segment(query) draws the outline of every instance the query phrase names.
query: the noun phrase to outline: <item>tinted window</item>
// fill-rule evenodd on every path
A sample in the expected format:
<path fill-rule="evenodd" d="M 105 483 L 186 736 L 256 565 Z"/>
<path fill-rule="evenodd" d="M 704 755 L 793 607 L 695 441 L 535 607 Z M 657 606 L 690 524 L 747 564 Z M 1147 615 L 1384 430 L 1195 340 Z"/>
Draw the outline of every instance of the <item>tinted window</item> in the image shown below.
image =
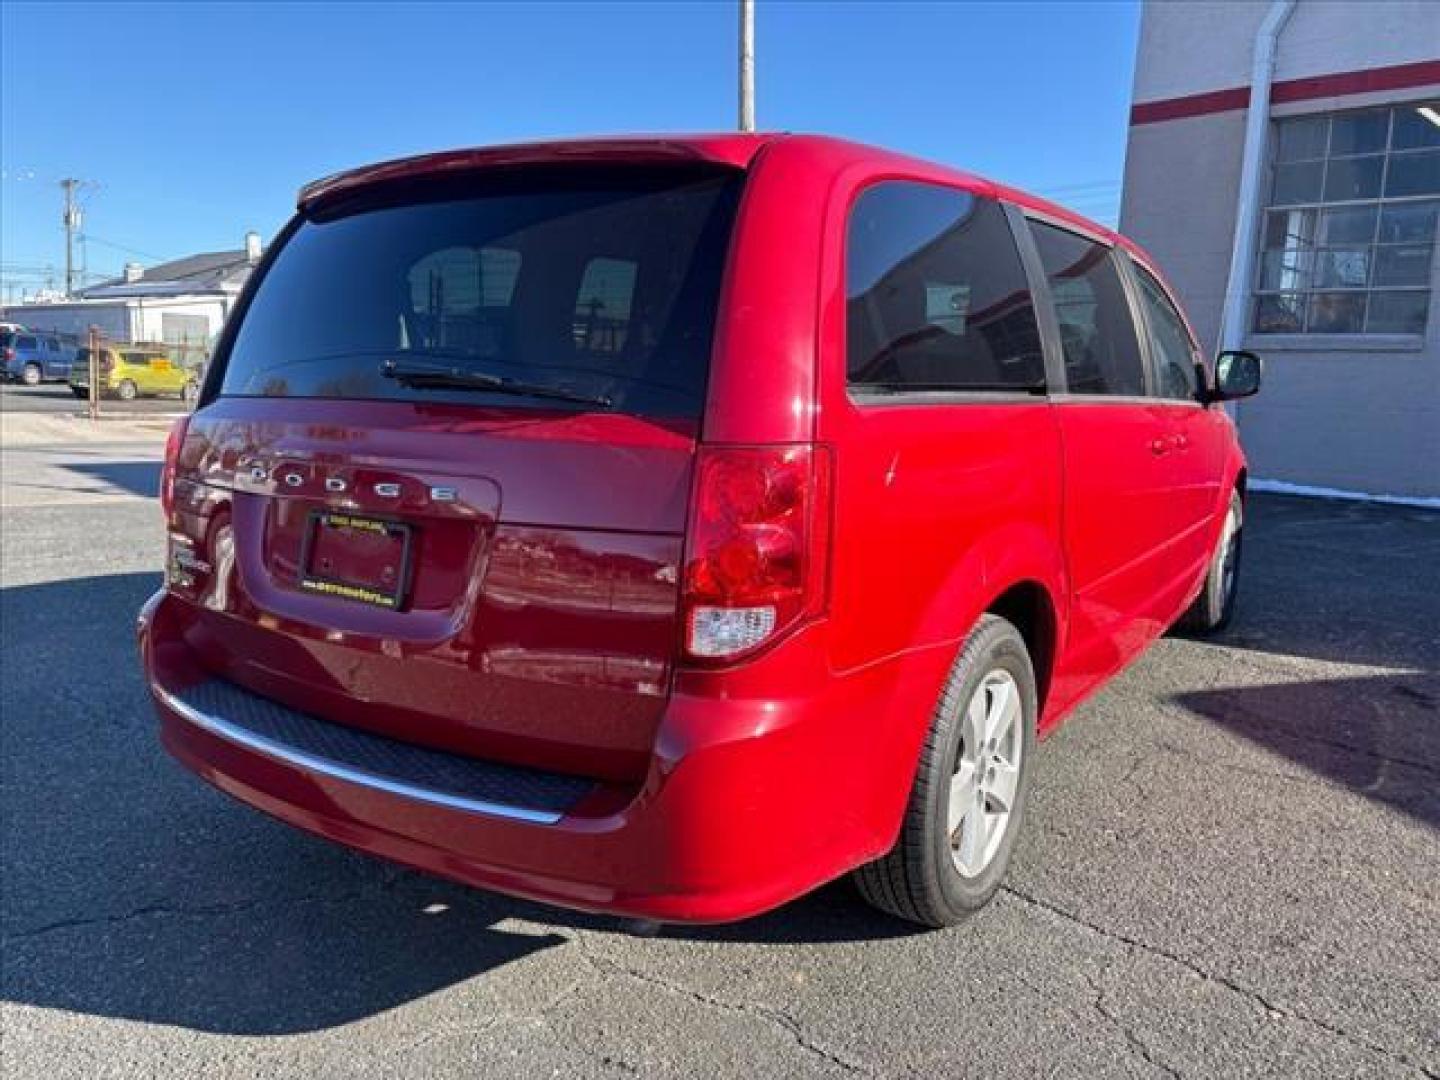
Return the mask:
<path fill-rule="evenodd" d="M 1030 291 L 1004 212 L 997 203 L 955 190 L 907 182 L 889 182 L 870 188 L 858 198 L 849 221 L 846 258 L 847 302 L 847 375 L 851 386 L 888 390 L 939 390 L 1044 389 L 1044 366 Z"/>
<path fill-rule="evenodd" d="M 1159 284 L 1148 271 L 1136 264 L 1141 296 L 1149 325 L 1155 371 L 1157 377 L 1156 392 L 1160 397 L 1195 400 L 1198 389 L 1195 368 L 1198 357 L 1192 341 L 1182 319 Z"/>
<path fill-rule="evenodd" d="M 35 337 L 31 336 L 19 336 L 16 340 L 16 347 L 25 350 L 33 350 L 37 348 L 37 341 Z"/>
<path fill-rule="evenodd" d="M 134 352 L 125 352 L 120 355 L 124 363 L 134 366 L 149 366 L 152 359 L 150 355 Z"/>
<path fill-rule="evenodd" d="M 370 194 L 309 216 L 285 241 L 244 315 L 226 362 L 221 394 L 359 398 L 558 407 L 553 400 L 402 385 L 381 375 L 384 363 L 459 369 L 611 400 L 617 409 L 656 415 L 697 415 L 702 406 L 718 294 L 741 174 L 712 168 L 566 167 L 515 170 Z"/>
<path fill-rule="evenodd" d="M 1032 228 L 1053 297 L 1061 333 L 1069 393 L 1138 396 L 1145 394 L 1143 364 L 1133 320 L 1114 258 L 1108 248 L 1067 231 L 1035 221 Z"/>

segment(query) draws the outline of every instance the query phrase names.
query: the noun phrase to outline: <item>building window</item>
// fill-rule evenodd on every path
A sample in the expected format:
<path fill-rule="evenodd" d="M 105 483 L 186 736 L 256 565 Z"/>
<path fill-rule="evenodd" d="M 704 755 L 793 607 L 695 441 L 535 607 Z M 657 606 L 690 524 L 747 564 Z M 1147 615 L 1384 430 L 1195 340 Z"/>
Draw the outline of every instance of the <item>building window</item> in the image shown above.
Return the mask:
<path fill-rule="evenodd" d="M 1284 119 L 1277 122 L 1270 200 L 1265 214 L 1253 329 L 1259 333 L 1309 333 L 1423 334 L 1429 310 L 1440 203 L 1440 101 L 1364 111 Z"/>

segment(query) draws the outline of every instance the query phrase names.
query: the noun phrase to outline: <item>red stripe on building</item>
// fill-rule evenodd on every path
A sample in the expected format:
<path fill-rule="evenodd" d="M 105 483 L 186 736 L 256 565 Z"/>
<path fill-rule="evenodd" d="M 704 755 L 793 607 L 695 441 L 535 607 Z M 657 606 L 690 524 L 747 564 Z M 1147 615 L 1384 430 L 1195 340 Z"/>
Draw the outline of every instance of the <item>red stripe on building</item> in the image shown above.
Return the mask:
<path fill-rule="evenodd" d="M 1223 90 L 1136 104 L 1132 107 L 1130 121 L 1132 126 L 1246 108 L 1249 98 L 1249 87 L 1236 87 Z"/>
<path fill-rule="evenodd" d="M 1320 98 L 1344 96 L 1440 84 L 1440 60 L 1435 60 L 1280 81 L 1272 85 L 1270 99 L 1273 105 Z M 1247 108 L 1249 98 L 1248 85 L 1221 90 L 1134 104 L 1129 120 L 1132 126 Z"/>

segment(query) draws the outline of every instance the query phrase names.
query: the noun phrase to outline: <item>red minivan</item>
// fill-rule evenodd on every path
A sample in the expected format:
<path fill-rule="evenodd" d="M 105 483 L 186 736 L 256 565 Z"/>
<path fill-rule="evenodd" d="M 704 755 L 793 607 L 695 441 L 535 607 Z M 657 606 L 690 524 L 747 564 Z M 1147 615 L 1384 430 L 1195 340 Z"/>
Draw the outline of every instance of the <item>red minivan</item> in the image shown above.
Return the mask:
<path fill-rule="evenodd" d="M 1259 358 L 1236 351 L 1208 368 L 1169 288 L 1135 244 L 1057 207 L 964 173 L 831 137 L 717 135 L 558 142 L 432 154 L 359 169 L 313 183 L 250 282 L 218 345 L 196 412 L 171 435 L 161 486 L 169 542 L 165 586 L 140 613 L 141 649 L 166 748 L 187 767 L 238 799 L 318 836 L 462 882 L 568 906 L 662 921 L 727 921 L 767 910 L 851 870 L 869 901 L 920 924 L 950 925 L 995 892 L 1023 819 L 1036 741 L 1178 619 L 1203 632 L 1223 626 L 1234 604 L 1246 471 L 1233 423 L 1217 403 L 1258 389 Z"/>

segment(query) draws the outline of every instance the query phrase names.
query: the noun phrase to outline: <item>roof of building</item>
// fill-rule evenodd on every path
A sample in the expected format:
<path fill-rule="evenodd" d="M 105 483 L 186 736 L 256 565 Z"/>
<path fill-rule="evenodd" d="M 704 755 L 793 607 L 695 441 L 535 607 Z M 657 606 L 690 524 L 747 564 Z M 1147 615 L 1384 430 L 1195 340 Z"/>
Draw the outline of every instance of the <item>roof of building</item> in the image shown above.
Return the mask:
<path fill-rule="evenodd" d="M 145 268 L 137 279 L 128 281 L 122 276 L 76 291 L 78 297 L 89 299 L 194 293 L 235 292 L 243 285 L 253 267 L 244 249 L 196 254 Z"/>

